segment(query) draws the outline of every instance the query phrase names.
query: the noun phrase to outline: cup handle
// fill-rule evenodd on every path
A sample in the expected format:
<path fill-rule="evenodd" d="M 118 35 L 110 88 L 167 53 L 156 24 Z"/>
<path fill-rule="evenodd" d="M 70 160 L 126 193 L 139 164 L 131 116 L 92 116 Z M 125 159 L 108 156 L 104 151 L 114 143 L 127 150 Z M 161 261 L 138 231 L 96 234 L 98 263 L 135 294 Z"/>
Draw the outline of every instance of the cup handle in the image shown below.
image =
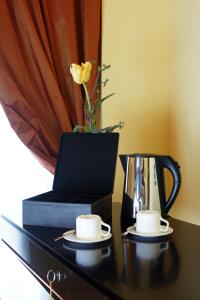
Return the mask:
<path fill-rule="evenodd" d="M 160 231 L 162 232 L 166 232 L 169 228 L 169 222 L 161 217 L 160 216 L 160 220 L 166 224 L 165 228 L 161 228 Z"/>
<path fill-rule="evenodd" d="M 111 252 L 110 247 L 108 248 L 109 247 L 102 249 L 102 258 L 101 256 L 102 259 L 108 257 L 109 257 Z M 106 253 L 103 253 L 104 252 Z"/>
<path fill-rule="evenodd" d="M 164 251 L 168 250 L 169 246 L 169 242 L 164 242 L 166 243 L 161 243 L 160 246 L 160 253 L 164 252 Z M 163 247 L 163 245 L 164 245 L 164 246 Z"/>
<path fill-rule="evenodd" d="M 111 226 L 110 225 L 105 223 L 102 221 L 101 220 L 101 225 L 102 225 L 108 228 L 108 231 L 105 233 L 101 232 L 101 236 L 105 237 L 109 236 L 109 235 L 111 231 Z"/>

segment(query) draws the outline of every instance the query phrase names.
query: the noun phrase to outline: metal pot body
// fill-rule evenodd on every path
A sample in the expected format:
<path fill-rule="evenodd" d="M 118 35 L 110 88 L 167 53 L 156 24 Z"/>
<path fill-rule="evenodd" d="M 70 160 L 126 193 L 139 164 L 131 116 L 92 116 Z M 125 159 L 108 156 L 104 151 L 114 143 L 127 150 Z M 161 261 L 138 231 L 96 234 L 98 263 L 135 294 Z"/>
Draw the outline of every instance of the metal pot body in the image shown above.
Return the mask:
<path fill-rule="evenodd" d="M 124 187 L 123 201 L 122 205 L 122 209 L 126 209 L 123 213 L 124 217 L 128 216 L 134 220 L 138 211 L 143 210 L 154 210 L 159 211 L 162 216 L 165 217 L 175 200 L 179 191 L 181 183 L 180 167 L 178 163 L 169 156 L 165 156 L 152 154 L 133 154 L 129 155 L 120 155 L 120 157 L 125 174 Z M 165 183 L 165 177 L 164 170 L 165 168 L 169 170 L 173 178 L 173 184 L 172 189 L 168 198 L 166 200 Z M 131 203 L 123 203 L 127 201 Z"/>

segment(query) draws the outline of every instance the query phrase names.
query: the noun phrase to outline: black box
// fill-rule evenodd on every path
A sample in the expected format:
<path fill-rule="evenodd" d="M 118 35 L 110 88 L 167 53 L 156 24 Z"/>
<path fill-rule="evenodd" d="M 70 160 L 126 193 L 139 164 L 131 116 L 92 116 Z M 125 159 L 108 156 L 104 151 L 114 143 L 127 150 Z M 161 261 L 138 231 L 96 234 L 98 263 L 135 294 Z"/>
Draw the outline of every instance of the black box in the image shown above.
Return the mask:
<path fill-rule="evenodd" d="M 27 199 L 23 200 L 23 225 L 50 226 L 68 228 L 75 228 L 75 221 L 77 216 L 81 214 L 89 214 L 91 213 L 100 215 L 105 222 L 112 216 L 112 195 L 114 184 L 115 172 L 119 137 L 119 133 L 105 133 L 101 134 L 65 133 L 62 136 L 53 185 L 53 190 Z"/>
<path fill-rule="evenodd" d="M 70 228 L 75 228 L 75 220 L 78 215 L 83 214 L 96 214 L 100 215 L 105 222 L 111 216 L 112 212 L 111 208 L 112 202 L 112 195 L 107 195 L 102 198 L 102 195 L 82 196 L 71 196 L 56 192 L 52 191 L 24 200 L 23 203 L 23 224 L 27 225 L 48 226 Z"/>

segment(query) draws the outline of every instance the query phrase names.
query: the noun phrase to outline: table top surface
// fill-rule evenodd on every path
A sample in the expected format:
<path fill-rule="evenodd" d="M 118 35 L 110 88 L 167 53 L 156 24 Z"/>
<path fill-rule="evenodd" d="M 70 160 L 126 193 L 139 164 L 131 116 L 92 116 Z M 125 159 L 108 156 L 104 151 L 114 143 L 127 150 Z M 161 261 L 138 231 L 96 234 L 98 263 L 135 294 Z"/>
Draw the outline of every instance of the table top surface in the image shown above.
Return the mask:
<path fill-rule="evenodd" d="M 153 242 L 136 240 L 129 236 L 122 238 L 121 234 L 120 217 L 121 205 L 117 203 L 113 203 L 112 233 L 112 239 L 93 248 L 80 248 L 70 244 L 64 240 L 54 241 L 55 238 L 61 235 L 66 230 L 59 228 L 52 228 L 33 226 L 23 226 L 14 224 L 21 232 L 26 234 L 61 262 L 71 268 L 94 286 L 112 298 L 125 299 L 136 299 L 140 300 L 147 299 L 161 300 L 170 299 L 193 300 L 200 299 L 200 226 L 169 218 L 170 226 L 174 231 L 172 235 L 167 240 Z M 10 222 L 7 218 L 3 221 Z"/>

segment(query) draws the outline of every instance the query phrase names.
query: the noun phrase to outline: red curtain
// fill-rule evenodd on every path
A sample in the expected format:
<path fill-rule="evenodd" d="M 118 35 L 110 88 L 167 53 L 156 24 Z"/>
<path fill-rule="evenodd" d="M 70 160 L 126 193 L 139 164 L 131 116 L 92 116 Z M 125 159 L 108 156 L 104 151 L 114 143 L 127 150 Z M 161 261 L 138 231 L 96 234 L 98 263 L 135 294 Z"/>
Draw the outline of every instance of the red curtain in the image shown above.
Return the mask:
<path fill-rule="evenodd" d="M 99 64 L 100 56 L 101 16 L 101 0 L 0 0 L 0 102 L 7 116 L 12 127 L 23 142 L 37 157 L 45 167 L 54 172 L 61 133 L 65 131 L 71 131 L 75 125 L 84 123 L 83 107 L 80 86 L 73 83 L 69 70 L 69 64 L 95 60 Z M 94 73 L 91 82 L 95 79 Z"/>

